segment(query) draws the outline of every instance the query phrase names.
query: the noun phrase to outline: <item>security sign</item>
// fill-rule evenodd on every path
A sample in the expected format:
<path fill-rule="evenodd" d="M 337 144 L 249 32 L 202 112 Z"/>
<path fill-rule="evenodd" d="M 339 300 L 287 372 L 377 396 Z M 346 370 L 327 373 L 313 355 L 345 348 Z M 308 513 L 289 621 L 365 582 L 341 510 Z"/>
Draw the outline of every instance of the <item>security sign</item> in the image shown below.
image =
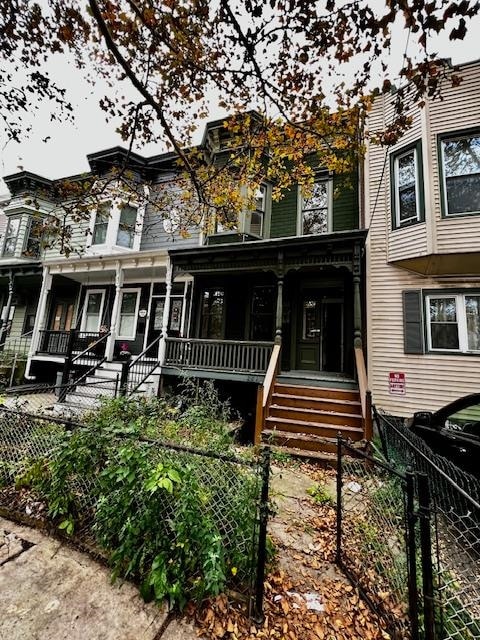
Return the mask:
<path fill-rule="evenodd" d="M 405 372 L 389 372 L 389 393 L 392 395 L 406 395 L 406 389 Z"/>

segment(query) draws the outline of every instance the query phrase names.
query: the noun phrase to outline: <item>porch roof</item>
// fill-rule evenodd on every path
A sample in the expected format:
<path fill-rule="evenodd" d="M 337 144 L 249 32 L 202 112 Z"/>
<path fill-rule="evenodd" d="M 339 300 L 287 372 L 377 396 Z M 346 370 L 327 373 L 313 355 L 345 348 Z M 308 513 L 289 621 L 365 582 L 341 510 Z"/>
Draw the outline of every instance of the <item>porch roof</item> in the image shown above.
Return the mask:
<path fill-rule="evenodd" d="M 353 271 L 360 258 L 360 249 L 364 246 L 367 230 L 356 230 L 317 235 L 297 236 L 245 242 L 210 245 L 193 249 L 170 249 L 169 253 L 175 273 L 187 272 L 192 273 L 228 272 L 269 270 L 284 273 L 290 270 L 305 267 L 327 268 L 332 267 L 344 267 Z"/>

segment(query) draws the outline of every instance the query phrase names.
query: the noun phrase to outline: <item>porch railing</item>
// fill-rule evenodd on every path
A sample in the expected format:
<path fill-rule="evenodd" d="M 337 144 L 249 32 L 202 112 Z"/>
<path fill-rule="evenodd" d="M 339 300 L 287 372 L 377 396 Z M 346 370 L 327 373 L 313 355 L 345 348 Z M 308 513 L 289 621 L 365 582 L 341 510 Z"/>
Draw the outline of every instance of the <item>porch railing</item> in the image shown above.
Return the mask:
<path fill-rule="evenodd" d="M 266 373 L 273 347 L 273 342 L 257 342 L 176 338 L 167 338 L 164 365 L 182 368 L 213 370 L 221 370 L 241 372 L 255 372 Z"/>
<path fill-rule="evenodd" d="M 104 337 L 106 333 L 94 332 L 90 332 L 71 330 L 72 331 L 40 330 L 37 352 L 51 355 L 66 356 L 69 354 L 69 349 L 73 353 L 88 351 L 90 345 L 91 349 L 90 356 L 95 357 L 103 357 L 105 353 L 105 341 L 99 342 L 100 338 Z"/>

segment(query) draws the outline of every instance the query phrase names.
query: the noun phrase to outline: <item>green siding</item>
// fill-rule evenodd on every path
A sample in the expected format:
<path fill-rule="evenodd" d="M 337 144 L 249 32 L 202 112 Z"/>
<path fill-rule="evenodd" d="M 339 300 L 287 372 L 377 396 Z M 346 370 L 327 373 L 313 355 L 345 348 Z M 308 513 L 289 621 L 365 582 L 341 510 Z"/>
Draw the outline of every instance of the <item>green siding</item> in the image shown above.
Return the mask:
<path fill-rule="evenodd" d="M 287 192 L 281 201 L 276 202 L 272 202 L 272 206 L 270 232 L 270 237 L 276 237 L 295 236 L 297 233 L 297 221 L 298 191 L 296 187 Z"/>
<path fill-rule="evenodd" d="M 335 176 L 333 182 L 334 193 L 333 198 L 333 231 L 341 231 L 358 229 L 359 225 L 358 180 L 358 174 L 350 176 Z"/>

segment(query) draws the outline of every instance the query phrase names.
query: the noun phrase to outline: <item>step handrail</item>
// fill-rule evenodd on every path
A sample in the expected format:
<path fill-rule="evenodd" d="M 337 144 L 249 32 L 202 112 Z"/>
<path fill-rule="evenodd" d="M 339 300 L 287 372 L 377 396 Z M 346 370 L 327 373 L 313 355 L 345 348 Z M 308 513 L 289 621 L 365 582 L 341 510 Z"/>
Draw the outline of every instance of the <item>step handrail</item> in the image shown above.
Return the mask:
<path fill-rule="evenodd" d="M 363 348 L 360 346 L 355 346 L 354 348 L 356 369 L 361 403 L 363 428 L 364 434 L 364 439 L 368 441 L 372 441 L 373 433 L 372 406 L 372 396 L 369 388 L 364 355 Z"/>
<path fill-rule="evenodd" d="M 133 359 L 129 365 L 128 370 L 127 387 L 131 375 L 133 375 L 133 366 L 143 365 L 141 361 L 146 355 L 151 348 L 156 344 L 160 342 L 162 336 L 161 335 L 156 338 L 134 359 Z M 158 367 L 160 363 L 157 358 L 140 380 L 131 390 L 126 392 L 129 396 L 133 395 L 139 388 Z"/>
<path fill-rule="evenodd" d="M 101 343 L 107 340 L 107 338 L 111 335 L 110 331 L 104 333 L 94 342 L 90 343 L 88 347 L 71 359 L 71 364 L 75 363 L 75 362 L 83 357 Z"/>
<path fill-rule="evenodd" d="M 264 427 L 265 419 L 268 409 L 270 405 L 274 387 L 280 366 L 280 362 L 281 344 L 274 344 L 265 376 L 263 384 L 258 386 L 257 393 L 257 403 L 254 442 L 255 445 L 259 445 L 261 441 L 261 434 Z"/>

